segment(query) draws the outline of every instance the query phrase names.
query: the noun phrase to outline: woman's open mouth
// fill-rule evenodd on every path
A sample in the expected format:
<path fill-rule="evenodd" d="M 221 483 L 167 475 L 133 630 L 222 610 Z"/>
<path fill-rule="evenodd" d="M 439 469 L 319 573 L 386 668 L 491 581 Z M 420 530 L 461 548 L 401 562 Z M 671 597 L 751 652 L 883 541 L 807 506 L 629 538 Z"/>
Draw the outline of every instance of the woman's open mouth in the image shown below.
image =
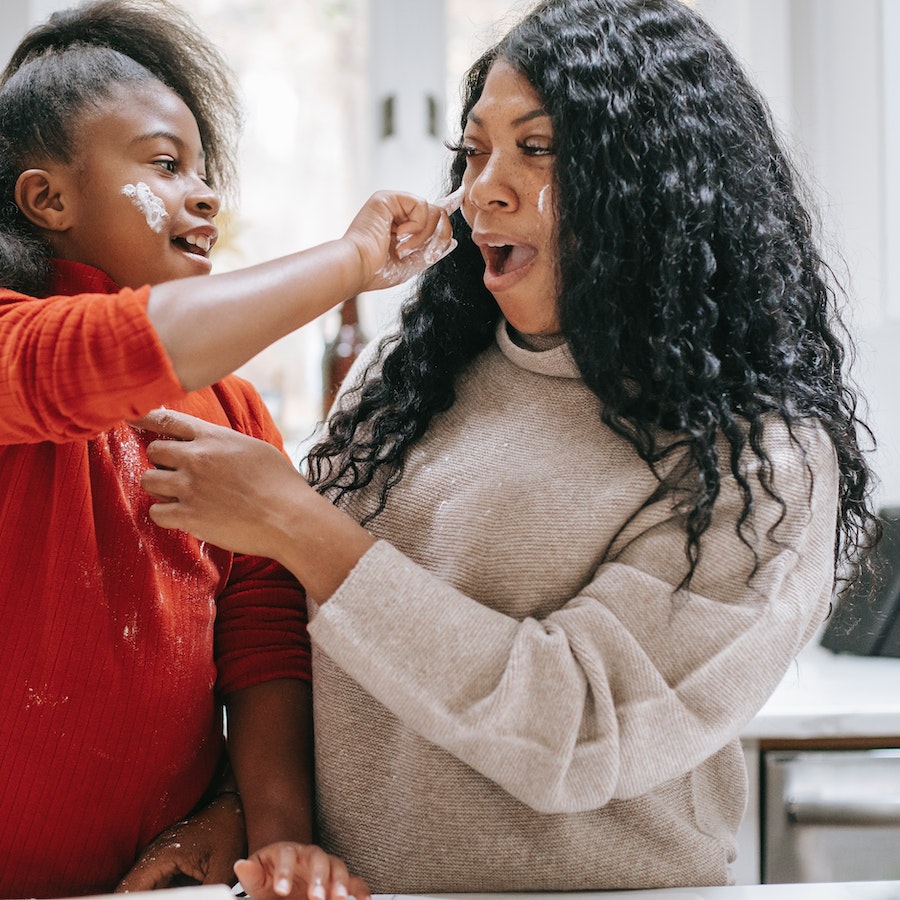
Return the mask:
<path fill-rule="evenodd" d="M 492 243 L 480 244 L 486 265 L 484 279 L 485 286 L 493 293 L 507 290 L 526 275 L 537 255 L 537 249 L 529 245 Z"/>

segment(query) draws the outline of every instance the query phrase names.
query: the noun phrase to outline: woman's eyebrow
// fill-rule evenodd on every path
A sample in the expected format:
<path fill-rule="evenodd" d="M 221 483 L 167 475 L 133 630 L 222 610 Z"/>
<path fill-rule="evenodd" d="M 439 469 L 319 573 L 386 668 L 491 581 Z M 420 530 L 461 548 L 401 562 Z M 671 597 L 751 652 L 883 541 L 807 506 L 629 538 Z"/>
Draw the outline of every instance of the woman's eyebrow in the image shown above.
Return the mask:
<path fill-rule="evenodd" d="M 537 118 L 550 116 L 543 108 L 536 108 L 514 119 L 510 124 L 515 127 Z M 483 121 L 475 113 L 470 111 L 467 117 L 467 119 L 479 127 L 483 127 Z"/>

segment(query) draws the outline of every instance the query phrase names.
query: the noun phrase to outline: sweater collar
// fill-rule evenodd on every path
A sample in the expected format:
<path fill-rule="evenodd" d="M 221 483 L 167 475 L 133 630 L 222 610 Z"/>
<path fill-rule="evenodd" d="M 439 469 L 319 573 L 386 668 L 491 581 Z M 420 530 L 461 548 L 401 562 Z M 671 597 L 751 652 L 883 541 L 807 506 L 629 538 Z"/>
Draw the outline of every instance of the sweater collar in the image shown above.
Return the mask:
<path fill-rule="evenodd" d="M 567 343 L 564 342 L 552 348 L 538 351 L 518 346 L 509 335 L 506 319 L 501 318 L 496 328 L 496 340 L 500 350 L 509 361 L 520 368 L 547 376 L 580 379 L 581 375 Z"/>
<path fill-rule="evenodd" d="M 52 262 L 52 268 L 48 296 L 70 296 L 87 293 L 108 294 L 116 293 L 121 289 L 104 272 L 92 266 L 69 260 L 54 258 Z"/>

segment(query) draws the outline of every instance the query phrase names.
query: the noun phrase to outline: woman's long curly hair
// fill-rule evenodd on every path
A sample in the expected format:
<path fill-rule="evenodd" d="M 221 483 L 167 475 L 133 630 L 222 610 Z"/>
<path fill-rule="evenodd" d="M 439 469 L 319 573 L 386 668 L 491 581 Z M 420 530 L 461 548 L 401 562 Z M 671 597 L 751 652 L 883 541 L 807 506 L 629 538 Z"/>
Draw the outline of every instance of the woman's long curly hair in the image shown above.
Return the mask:
<path fill-rule="evenodd" d="M 767 107 L 721 39 L 680 0 L 549 0 L 541 3 L 468 71 L 462 116 L 463 129 L 495 59 L 505 58 L 530 81 L 552 120 L 556 158 L 554 173 L 559 255 L 559 320 L 584 381 L 600 400 L 602 422 L 629 441 L 654 472 L 675 452 L 686 454 L 692 476 L 690 496 L 683 506 L 690 582 L 725 471 L 732 473 L 744 496 L 744 510 L 736 529 L 743 540 L 753 507 L 753 488 L 745 464 L 748 450 L 758 458 L 761 488 L 780 503 L 763 440 L 764 422 L 775 415 L 791 427 L 815 419 L 832 439 L 840 472 L 835 551 L 836 573 L 851 574 L 880 529 L 871 509 L 872 475 L 859 442 L 872 437 L 857 413 L 857 395 L 842 373 L 849 341 L 841 324 L 830 273 L 820 256 L 791 165 L 777 142 Z M 399 332 L 385 341 L 382 368 L 332 416 L 328 432 L 309 453 L 310 478 L 321 489 L 339 495 L 366 486 L 383 466 L 381 505 L 402 474 L 404 456 L 436 414 L 452 406 L 456 377 L 492 341 L 499 308 L 482 284 L 484 264 L 461 214 L 452 218 L 459 249 L 428 271 L 403 309 Z M 460 184 L 466 161 L 460 153 L 451 168 L 451 189 Z M 719 459 L 723 439 L 729 444 L 728 459 Z"/>
<path fill-rule="evenodd" d="M 236 193 L 236 142 L 241 123 L 240 106 L 231 71 L 221 55 L 185 13 L 169 0 L 97 0 L 54 13 L 47 22 L 33 29 L 22 39 L 0 79 L 0 286 L 39 296 L 46 292 L 50 270 L 50 247 L 17 207 L 13 194 L 20 173 L 53 161 L 69 164 L 77 159 L 79 148 L 75 138 L 83 114 L 97 108 L 119 88 L 156 80 L 171 88 L 184 102 L 195 116 L 204 148 L 210 182 L 227 198 Z"/>

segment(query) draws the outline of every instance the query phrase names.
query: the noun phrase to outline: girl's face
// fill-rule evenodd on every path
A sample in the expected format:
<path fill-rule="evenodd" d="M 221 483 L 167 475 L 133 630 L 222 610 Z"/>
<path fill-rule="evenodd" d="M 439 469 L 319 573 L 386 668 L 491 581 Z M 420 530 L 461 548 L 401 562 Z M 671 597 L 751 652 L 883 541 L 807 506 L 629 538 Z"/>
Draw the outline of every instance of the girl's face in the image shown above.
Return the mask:
<path fill-rule="evenodd" d="M 197 124 L 186 104 L 161 82 L 152 81 L 117 89 L 106 103 L 86 115 L 75 131 L 75 159 L 66 172 L 68 191 L 66 202 L 71 204 L 68 227 L 49 236 L 56 255 L 100 268 L 119 285 L 134 287 L 210 272 L 209 251 L 218 236 L 213 220 L 220 206 L 217 195 L 206 182 L 204 153 Z"/>
<path fill-rule="evenodd" d="M 555 157 L 551 122 L 530 82 L 502 57 L 491 65 L 481 96 L 468 115 L 462 143 L 468 161 L 463 178 L 465 197 L 462 208 L 464 217 L 472 229 L 472 235 L 485 260 L 484 284 L 495 298 L 510 325 L 525 334 L 553 334 L 558 332 L 557 293 L 558 257 L 552 179 Z"/>

